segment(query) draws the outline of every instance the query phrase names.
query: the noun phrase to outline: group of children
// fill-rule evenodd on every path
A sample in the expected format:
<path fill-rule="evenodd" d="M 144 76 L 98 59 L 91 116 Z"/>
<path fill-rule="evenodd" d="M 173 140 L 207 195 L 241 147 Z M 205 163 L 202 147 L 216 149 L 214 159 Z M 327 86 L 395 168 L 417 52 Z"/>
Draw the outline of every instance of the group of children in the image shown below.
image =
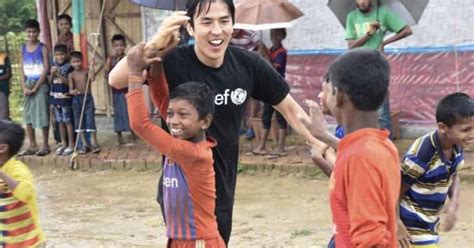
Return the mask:
<path fill-rule="evenodd" d="M 354 246 L 369 247 L 414 247 L 435 248 L 439 241 L 439 227 L 441 223 L 445 232 L 451 230 L 455 223 L 459 204 L 459 179 L 458 172 L 463 163 L 463 149 L 474 142 L 474 99 L 463 93 L 452 93 L 440 100 L 436 109 L 437 129 L 419 138 L 410 146 L 403 159 L 399 162 L 397 149 L 388 139 L 388 133 L 375 129 L 376 125 L 377 109 L 383 101 L 383 94 L 387 91 L 389 79 L 389 66 L 386 60 L 374 51 L 357 49 L 343 55 L 332 64 L 323 84 L 323 90 L 320 95 L 321 109 L 313 102 L 308 102 L 313 122 L 309 125 L 314 135 L 337 149 L 337 159 L 329 157 L 323 158 L 316 152 L 312 152 L 313 160 L 330 178 L 330 199 L 335 235 L 328 247 L 350 247 Z M 321 121 L 323 114 L 333 115 L 343 128 L 336 131 L 337 138 L 327 132 Z M 440 220 L 442 212 L 446 213 L 444 219 Z"/>
<path fill-rule="evenodd" d="M 377 128 L 377 110 L 385 99 L 388 89 L 390 74 L 390 67 L 386 59 L 376 49 L 358 48 L 341 55 L 333 62 L 323 83 L 323 92 L 321 96 L 322 111 L 316 103 L 309 101 L 311 119 L 305 121 L 312 134 L 337 152 L 336 157 L 324 152 L 312 152 L 315 163 L 323 165 L 330 178 L 330 202 L 334 226 L 334 239 L 336 247 L 435 247 L 439 240 L 438 231 L 440 210 L 446 209 L 445 231 L 451 229 L 454 223 L 458 206 L 459 186 L 458 171 L 463 162 L 463 149 L 474 141 L 474 100 L 466 94 L 456 93 L 448 95 L 439 102 L 436 111 L 437 129 L 416 140 L 400 163 L 396 147 L 390 140 L 388 131 Z M 151 63 L 160 59 L 145 58 L 145 44 L 139 44 L 130 50 L 127 57 L 128 79 L 127 107 L 132 129 L 142 138 L 165 155 L 163 173 L 163 209 L 169 241 L 167 247 L 226 247 L 225 243 L 218 230 L 215 211 L 216 205 L 216 183 L 212 148 L 216 146 L 216 141 L 206 133 L 213 120 L 216 94 L 205 82 L 182 82 L 170 91 L 165 78 L 150 83 L 152 101 L 164 116 L 169 133 L 152 123 L 144 101 L 142 86 L 145 80 L 142 75 Z M 2 223 L 15 223 L 20 219 L 29 221 L 30 228 L 16 229 L 16 225 L 8 225 L 6 230 L 0 238 L 0 242 L 22 246 L 33 246 L 43 241 L 44 236 L 37 220 L 37 211 L 31 175 L 26 166 L 14 158 L 22 145 L 24 132 L 19 125 L 8 121 L 0 121 L 0 178 L 2 183 L 0 189 L 0 205 L 13 213 L 2 219 Z M 72 125 L 66 125 L 65 115 L 69 110 L 65 95 L 72 95 L 72 107 L 82 105 L 86 96 L 86 110 L 93 108 L 93 98 L 83 93 L 88 92 L 87 83 L 90 72 L 81 67 L 82 55 L 74 52 L 70 53 L 72 72 L 65 65 L 64 47 L 55 46 L 55 65 L 51 70 L 53 86 L 54 109 L 59 120 L 64 122 L 63 133 L 70 132 Z M 35 97 L 44 91 L 42 87 L 47 74 L 44 69 L 46 63 L 33 62 L 24 67 L 28 79 L 23 84 L 26 97 Z M 321 112 L 333 115 L 344 130 L 344 137 L 340 140 L 328 132 Z M 37 32 L 35 41 L 33 34 L 24 50 L 30 53 L 46 50 L 37 40 Z M 32 126 L 40 127 L 46 121 L 28 112 L 27 131 L 31 131 Z M 47 95 L 29 99 L 31 110 L 44 105 L 44 99 L 49 100 Z M 93 130 L 93 118 L 82 128 Z M 109 61 L 112 68 L 121 54 Z M 27 240 L 17 234 L 31 232 Z M 27 27 L 28 35 L 40 29 Z M 35 60 L 46 57 L 44 53 Z M 92 145 L 98 145 L 93 137 Z"/>
<path fill-rule="evenodd" d="M 58 146 L 55 152 L 56 155 L 71 155 L 74 150 L 76 138 L 80 139 L 78 154 L 84 154 L 90 151 L 94 153 L 101 152 L 97 141 L 94 100 L 91 93 L 91 82 L 95 80 L 94 64 L 89 65 L 89 70 L 83 67 L 83 56 L 81 52 L 73 50 L 73 36 L 71 32 L 72 23 L 69 14 L 58 15 L 58 40 L 53 49 L 53 62 L 49 63 L 49 53 L 45 45 L 38 40 L 40 30 L 39 23 L 35 20 L 28 20 L 25 25 L 25 29 L 28 39 L 27 43 L 22 47 L 22 70 L 21 85 L 25 96 L 24 115 L 29 143 L 28 148 L 20 152 L 19 155 L 34 155 L 43 156 L 50 153 L 50 148 L 48 142 L 49 126 L 53 124 L 53 133 Z M 131 131 L 129 123 L 125 97 L 127 89 L 116 89 L 111 87 L 114 110 L 114 128 L 117 134 L 119 144 L 124 144 L 121 132 Z M 125 55 L 126 41 L 125 37 L 119 33 L 112 37 L 112 46 L 115 52 L 106 62 L 105 73 L 106 80 L 110 70 Z M 35 129 L 42 129 L 43 145 L 39 150 L 35 136 Z M 132 132 L 131 145 L 135 140 Z"/>

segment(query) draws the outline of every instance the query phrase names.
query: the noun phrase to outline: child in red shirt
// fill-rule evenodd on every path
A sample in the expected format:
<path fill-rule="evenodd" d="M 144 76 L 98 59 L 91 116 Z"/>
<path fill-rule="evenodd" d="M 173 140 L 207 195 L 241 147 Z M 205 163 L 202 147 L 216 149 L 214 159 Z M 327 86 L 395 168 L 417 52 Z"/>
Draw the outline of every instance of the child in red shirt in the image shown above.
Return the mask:
<path fill-rule="evenodd" d="M 375 50 L 366 48 L 356 48 L 337 58 L 330 67 L 327 79 L 323 86 L 325 105 L 336 119 L 338 123 L 342 125 L 347 135 L 338 142 L 329 132 L 318 133 L 321 125 L 313 115 L 317 111 L 315 102 L 309 103 L 312 114 L 312 133 L 326 143 L 337 143 L 337 158 L 331 174 L 330 185 L 330 204 L 333 217 L 335 244 L 337 248 L 354 247 L 398 247 L 397 240 L 397 226 L 396 207 L 398 200 L 400 188 L 400 170 L 398 153 L 396 148 L 389 138 L 389 130 L 377 129 L 377 110 L 385 98 L 388 90 L 390 67 L 387 61 L 382 54 Z"/>
<path fill-rule="evenodd" d="M 148 111 L 144 103 L 142 84 L 144 80 L 140 73 L 148 66 L 143 57 L 142 43 L 129 51 L 127 59 L 129 68 L 129 91 L 127 95 L 128 109 L 131 127 L 139 136 L 165 155 L 165 160 L 163 170 L 163 182 L 164 210 L 169 241 L 167 247 L 213 247 L 217 248 L 226 247 L 218 232 L 216 217 L 214 213 L 216 196 L 212 149 L 216 144 L 214 139 L 205 134 L 212 121 L 214 108 L 214 94 L 208 86 L 202 83 L 190 82 L 179 85 L 171 93 L 167 102 L 168 96 L 167 85 L 162 85 L 161 95 L 155 95 L 153 99 L 166 121 L 170 134 L 151 122 Z"/>

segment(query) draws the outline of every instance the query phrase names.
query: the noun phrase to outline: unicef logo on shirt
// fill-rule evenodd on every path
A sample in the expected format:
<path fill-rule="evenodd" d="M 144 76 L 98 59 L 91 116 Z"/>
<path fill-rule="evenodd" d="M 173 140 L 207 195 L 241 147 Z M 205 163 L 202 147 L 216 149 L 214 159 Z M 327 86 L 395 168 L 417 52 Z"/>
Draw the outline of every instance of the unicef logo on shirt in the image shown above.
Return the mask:
<path fill-rule="evenodd" d="M 244 90 L 240 88 L 238 88 L 231 93 L 231 98 L 232 102 L 236 105 L 240 105 L 245 102 L 247 94 L 248 93 Z"/>
<path fill-rule="evenodd" d="M 229 101 L 228 100 L 230 96 L 230 101 L 236 105 L 240 105 L 242 104 L 246 101 L 247 95 L 247 94 L 246 90 L 239 88 L 238 88 L 233 91 L 231 93 L 229 89 L 225 90 L 223 94 L 216 94 L 215 101 L 215 105 L 227 105 Z"/>

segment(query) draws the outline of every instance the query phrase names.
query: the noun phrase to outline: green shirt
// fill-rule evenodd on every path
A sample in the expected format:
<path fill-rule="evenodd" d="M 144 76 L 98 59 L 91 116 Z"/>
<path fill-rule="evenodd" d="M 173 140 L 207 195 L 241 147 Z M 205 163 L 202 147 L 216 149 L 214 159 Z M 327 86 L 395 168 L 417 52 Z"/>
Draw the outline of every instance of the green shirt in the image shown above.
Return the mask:
<path fill-rule="evenodd" d="M 378 49 L 381 45 L 383 41 L 385 35 L 387 31 L 397 33 L 403 29 L 407 24 L 400 18 L 394 13 L 390 10 L 384 7 L 379 7 L 378 20 L 381 25 L 374 35 L 367 40 L 362 46 L 363 47 Z M 368 32 L 369 26 L 371 22 L 377 21 L 377 8 L 371 10 L 367 15 L 363 13 L 358 9 L 352 11 L 348 14 L 346 22 L 346 40 L 354 40 L 358 39 L 362 37 Z"/>

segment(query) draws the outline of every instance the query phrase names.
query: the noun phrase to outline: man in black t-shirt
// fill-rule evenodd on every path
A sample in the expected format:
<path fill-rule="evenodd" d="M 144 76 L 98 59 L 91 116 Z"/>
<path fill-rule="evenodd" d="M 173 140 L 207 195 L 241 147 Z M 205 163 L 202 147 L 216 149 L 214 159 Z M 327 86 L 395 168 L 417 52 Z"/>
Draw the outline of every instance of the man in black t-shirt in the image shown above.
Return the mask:
<path fill-rule="evenodd" d="M 240 123 L 245 104 L 250 97 L 273 105 L 285 118 L 294 130 L 311 142 L 317 144 L 324 150 L 325 145 L 316 140 L 298 119 L 298 117 L 308 118 L 305 112 L 295 101 L 289 93 L 290 88 L 286 82 L 272 66 L 258 55 L 239 48 L 228 46 L 233 29 L 235 7 L 232 0 L 193 0 L 190 4 L 187 13 L 179 12 L 167 18 L 162 24 L 158 33 L 154 38 L 150 49 L 145 46 L 145 54 L 149 57 L 162 57 L 162 64 L 153 64 L 148 79 L 150 90 L 154 95 L 155 80 L 160 80 L 160 75 L 165 74 L 170 90 L 182 83 L 190 81 L 199 81 L 208 84 L 216 93 L 215 103 L 216 107 L 214 120 L 207 133 L 217 140 L 217 147 L 213 150 L 217 197 L 216 204 L 216 214 L 220 235 L 228 244 L 232 226 L 232 214 L 236 183 L 238 156 Z M 122 61 L 114 68 L 109 77 L 109 83 L 116 88 L 126 87 L 127 71 L 126 59 Z M 179 40 L 178 29 L 183 24 L 187 25 L 188 33 L 195 38 L 195 45 L 175 47 Z M 158 201 L 161 202 L 161 187 L 158 191 Z"/>

